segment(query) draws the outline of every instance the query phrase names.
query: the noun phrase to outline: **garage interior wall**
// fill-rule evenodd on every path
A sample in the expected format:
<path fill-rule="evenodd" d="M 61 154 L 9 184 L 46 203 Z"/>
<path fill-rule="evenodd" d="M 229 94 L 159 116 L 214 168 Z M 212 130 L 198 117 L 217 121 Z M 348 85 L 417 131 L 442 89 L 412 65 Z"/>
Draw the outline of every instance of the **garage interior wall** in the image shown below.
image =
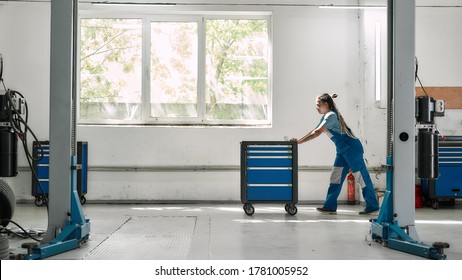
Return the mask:
<path fill-rule="evenodd" d="M 272 96 L 273 115 L 271 127 L 180 127 L 152 126 L 146 127 L 128 126 L 77 126 L 78 141 L 89 141 L 89 165 L 90 167 L 87 200 L 92 201 L 240 201 L 240 142 L 258 140 L 282 140 L 286 137 L 301 137 L 316 126 L 320 117 L 315 108 L 315 97 L 323 92 L 338 93 L 336 103 L 352 129 L 362 140 L 369 169 L 385 163 L 386 143 L 386 76 L 382 76 L 382 102 L 375 101 L 375 35 L 377 22 L 380 23 L 382 51 L 382 73 L 386 73 L 386 10 L 371 10 L 321 9 L 315 6 L 267 6 L 259 5 L 238 8 L 272 12 L 273 87 Z M 7 87 L 21 92 L 27 99 L 30 112 L 30 124 L 40 140 L 47 140 L 49 131 L 50 2 L 0 1 L 0 51 L 4 59 L 4 79 Z M 419 75 L 426 86 L 462 86 L 462 64 L 453 61 L 462 61 L 460 49 L 462 42 L 462 8 L 421 7 L 416 11 L 416 51 L 419 61 Z M 336 148 L 325 135 L 299 147 L 299 201 L 320 201 L 324 199 Z M 21 147 L 19 157 L 20 174 L 14 178 L 7 178 L 19 200 L 31 200 L 31 174 L 25 167 L 27 163 Z M 462 110 L 448 110 L 445 117 L 437 120 L 439 128 L 447 135 L 462 135 Z M 385 189 L 385 175 L 372 176 L 377 188 Z M 338 199 L 346 201 L 346 187 Z M 253 1 L 258 4 L 282 1 Z M 225 10 L 228 6 L 215 6 L 217 10 Z M 284 1 L 296 4 L 308 1 Z M 323 1 L 311 1 L 317 5 Z M 186 6 L 177 9 L 192 9 Z"/>

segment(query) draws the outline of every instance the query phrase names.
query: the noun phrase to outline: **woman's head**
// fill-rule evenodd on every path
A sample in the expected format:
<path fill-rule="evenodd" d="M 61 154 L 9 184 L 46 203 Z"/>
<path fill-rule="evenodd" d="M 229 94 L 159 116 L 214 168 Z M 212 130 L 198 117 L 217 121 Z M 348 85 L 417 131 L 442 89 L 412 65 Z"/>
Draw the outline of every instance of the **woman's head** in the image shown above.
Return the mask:
<path fill-rule="evenodd" d="M 317 111 L 321 114 L 325 114 L 330 111 L 335 111 L 333 112 L 337 113 L 336 107 L 333 98 L 335 98 L 338 96 L 335 94 L 331 95 L 327 93 L 323 93 L 322 95 L 316 97 L 316 107 Z"/>
<path fill-rule="evenodd" d="M 337 94 L 333 94 L 331 95 L 327 93 L 324 93 L 322 94 L 316 98 L 316 107 L 319 113 L 321 114 L 325 114 L 329 112 L 330 111 L 332 111 L 337 114 L 338 117 L 341 125 L 344 132 L 351 137 L 355 138 L 354 134 L 346 123 L 343 117 L 340 113 L 336 106 L 335 102 L 332 100 L 337 97 Z"/>

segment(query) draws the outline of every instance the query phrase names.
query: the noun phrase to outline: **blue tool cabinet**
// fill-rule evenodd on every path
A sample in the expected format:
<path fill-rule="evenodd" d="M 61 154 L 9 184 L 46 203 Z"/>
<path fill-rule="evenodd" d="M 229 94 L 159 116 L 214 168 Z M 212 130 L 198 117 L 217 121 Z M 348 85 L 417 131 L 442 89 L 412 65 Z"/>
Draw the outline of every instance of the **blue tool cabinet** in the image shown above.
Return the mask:
<path fill-rule="evenodd" d="M 434 180 L 422 180 L 422 186 L 425 199 L 426 205 L 438 209 L 440 201 L 448 201 L 452 204 L 454 204 L 456 199 L 462 197 L 462 137 L 458 136 L 447 136 L 445 141 L 439 141 L 438 157 L 439 177 Z"/>
<path fill-rule="evenodd" d="M 298 172 L 297 143 L 293 141 L 243 141 L 241 144 L 241 201 L 244 205 L 244 210 L 247 215 L 252 215 L 255 211 L 252 203 L 285 203 L 285 210 L 291 215 L 297 214 L 297 208 L 295 205 L 298 201 Z"/>
<path fill-rule="evenodd" d="M 49 190 L 49 166 L 50 162 L 49 157 L 50 146 L 49 141 L 39 141 L 41 142 L 33 141 L 33 157 L 40 160 L 33 162 L 32 185 L 32 194 L 35 198 L 35 204 L 38 206 L 42 206 L 48 196 Z M 88 172 L 88 143 L 79 141 L 77 144 L 77 163 L 80 168 L 77 169 L 77 190 L 81 204 L 85 204 L 86 202 L 85 194 L 87 194 Z M 37 176 L 37 179 L 35 178 L 34 171 Z"/>

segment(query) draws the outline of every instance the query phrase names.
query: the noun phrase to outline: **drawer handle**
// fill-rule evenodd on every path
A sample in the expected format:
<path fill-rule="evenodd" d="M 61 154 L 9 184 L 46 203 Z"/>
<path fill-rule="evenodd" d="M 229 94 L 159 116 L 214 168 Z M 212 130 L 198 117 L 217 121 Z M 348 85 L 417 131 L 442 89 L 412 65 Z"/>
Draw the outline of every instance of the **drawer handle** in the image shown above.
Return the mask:
<path fill-rule="evenodd" d="M 290 150 L 251 150 L 253 151 L 248 151 L 248 153 L 253 153 L 257 154 L 262 153 L 289 153 L 289 154 L 293 152 Z"/>
<path fill-rule="evenodd" d="M 251 170 L 264 170 L 268 171 L 277 170 L 292 170 L 292 167 L 249 167 L 246 169 Z"/>
<path fill-rule="evenodd" d="M 460 189 L 452 189 L 452 192 L 460 192 Z"/>
<path fill-rule="evenodd" d="M 292 187 L 292 184 L 247 184 L 247 187 Z"/>
<path fill-rule="evenodd" d="M 248 148 L 292 148 L 292 145 L 247 145 Z"/>
<path fill-rule="evenodd" d="M 251 159 L 292 159 L 292 156 L 249 156 L 246 158 Z"/>

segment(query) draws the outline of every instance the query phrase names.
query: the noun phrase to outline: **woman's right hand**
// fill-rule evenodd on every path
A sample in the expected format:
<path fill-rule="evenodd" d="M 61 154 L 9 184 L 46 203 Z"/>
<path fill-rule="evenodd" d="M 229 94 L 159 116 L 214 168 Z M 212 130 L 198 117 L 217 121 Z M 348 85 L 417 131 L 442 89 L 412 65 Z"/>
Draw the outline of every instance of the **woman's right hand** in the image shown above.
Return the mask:
<path fill-rule="evenodd" d="M 298 143 L 299 143 L 298 139 L 297 138 L 294 138 L 290 139 L 290 141 L 294 141 Z"/>

